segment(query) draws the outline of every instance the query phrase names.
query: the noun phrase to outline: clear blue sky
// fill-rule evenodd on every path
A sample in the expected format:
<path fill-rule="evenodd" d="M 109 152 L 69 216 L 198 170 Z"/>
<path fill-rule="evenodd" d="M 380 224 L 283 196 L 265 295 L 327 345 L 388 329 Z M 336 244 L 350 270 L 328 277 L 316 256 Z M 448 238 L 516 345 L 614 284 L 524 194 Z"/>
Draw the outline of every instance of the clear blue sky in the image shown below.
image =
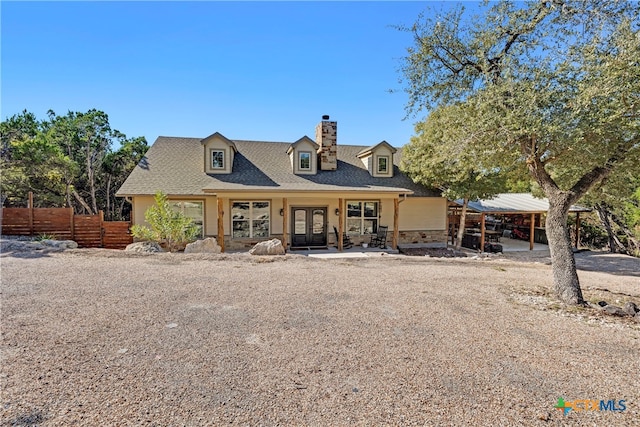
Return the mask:
<path fill-rule="evenodd" d="M 392 94 L 387 90 L 398 89 L 400 59 L 412 43 L 411 36 L 390 27 L 395 24 L 411 24 L 426 7 L 445 8 L 453 3 L 420 2 L 11 2 L 1 1 L 2 120 L 26 109 L 44 119 L 49 108 L 62 116 L 68 111 L 85 111 L 94 108 L 107 112 L 112 126 L 130 137 L 144 136 L 152 143 L 158 135 L 204 137 L 217 131 L 229 138 L 292 142 L 306 134 L 313 138 L 315 126 L 325 113 L 338 122 L 338 144 L 372 145 L 384 140 L 396 146 L 405 145 L 413 133 L 413 125 L 420 117 L 404 120 L 406 96 L 401 90 Z"/>

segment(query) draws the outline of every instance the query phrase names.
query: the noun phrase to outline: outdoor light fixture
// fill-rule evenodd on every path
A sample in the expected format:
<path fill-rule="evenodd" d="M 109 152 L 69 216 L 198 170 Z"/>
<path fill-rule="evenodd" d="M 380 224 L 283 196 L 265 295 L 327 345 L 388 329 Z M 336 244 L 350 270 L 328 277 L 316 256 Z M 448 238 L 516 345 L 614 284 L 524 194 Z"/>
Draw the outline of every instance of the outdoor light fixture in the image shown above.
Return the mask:
<path fill-rule="evenodd" d="M 282 207 L 279 212 L 280 216 L 284 216 L 284 210 Z"/>
<path fill-rule="evenodd" d="M 335 210 L 335 215 L 338 216 L 340 215 L 340 210 L 341 209 L 337 208 Z"/>

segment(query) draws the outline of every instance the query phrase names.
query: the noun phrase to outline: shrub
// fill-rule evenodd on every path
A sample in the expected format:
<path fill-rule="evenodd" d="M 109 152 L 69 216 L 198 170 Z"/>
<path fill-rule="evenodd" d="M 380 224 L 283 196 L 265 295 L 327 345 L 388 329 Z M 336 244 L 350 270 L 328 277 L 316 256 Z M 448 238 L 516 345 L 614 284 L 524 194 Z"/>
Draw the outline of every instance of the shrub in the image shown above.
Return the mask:
<path fill-rule="evenodd" d="M 145 213 L 145 220 L 151 226 L 133 225 L 131 229 L 133 237 L 143 240 L 156 242 L 172 252 L 182 249 L 184 245 L 197 239 L 200 231 L 198 226 L 194 224 L 191 218 L 187 217 L 181 212 L 174 210 L 168 200 L 166 195 L 161 192 L 157 192 L 155 196 L 156 205 L 149 208 Z"/>

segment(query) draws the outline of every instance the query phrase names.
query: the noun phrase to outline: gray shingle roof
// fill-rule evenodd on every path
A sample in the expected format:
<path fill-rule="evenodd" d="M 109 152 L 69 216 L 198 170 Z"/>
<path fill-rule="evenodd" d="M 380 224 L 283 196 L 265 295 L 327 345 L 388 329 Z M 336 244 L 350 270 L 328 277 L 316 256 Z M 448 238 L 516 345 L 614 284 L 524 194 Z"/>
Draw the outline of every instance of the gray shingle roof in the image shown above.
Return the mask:
<path fill-rule="evenodd" d="M 394 176 L 390 178 L 378 178 L 371 176 L 357 156 L 366 146 L 338 145 L 338 166 L 336 171 L 320 171 L 315 175 L 293 175 L 287 150 L 292 143 L 233 140 L 238 151 L 235 155 L 232 173 L 227 175 L 218 174 L 210 175 L 204 173 L 204 153 L 200 138 L 159 137 L 152 146 L 118 191 L 117 196 L 151 195 L 160 190 L 169 195 L 201 195 L 210 193 L 230 191 L 325 191 L 352 192 L 356 191 L 405 193 L 412 192 L 414 196 L 436 197 L 440 195 L 438 191 L 416 184 L 409 178 L 398 170 L 401 149 L 394 156 Z"/>

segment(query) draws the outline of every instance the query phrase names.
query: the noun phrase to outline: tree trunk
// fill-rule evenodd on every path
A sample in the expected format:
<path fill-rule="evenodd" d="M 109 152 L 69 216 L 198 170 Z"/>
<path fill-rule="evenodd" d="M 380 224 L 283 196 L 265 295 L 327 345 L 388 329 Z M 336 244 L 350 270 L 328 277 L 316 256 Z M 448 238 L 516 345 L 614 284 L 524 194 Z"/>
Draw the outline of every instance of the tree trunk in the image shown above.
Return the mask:
<path fill-rule="evenodd" d="M 611 222 L 612 218 L 612 214 L 607 208 L 607 207 L 599 203 L 594 206 L 595 208 L 601 223 L 607 232 L 609 244 L 609 251 L 612 253 L 626 253 L 626 249 L 624 244 L 620 240 L 613 229 Z"/>
<path fill-rule="evenodd" d="M 567 221 L 570 204 L 567 200 L 559 195 L 555 195 L 555 197 L 549 197 L 549 210 L 547 214 L 546 225 L 546 232 L 551 255 L 554 289 L 559 298 L 565 303 L 575 305 L 584 304 L 584 301 L 576 269 L 575 260 L 568 228 Z"/>
<path fill-rule="evenodd" d="M 567 304 L 581 305 L 585 303 L 582 294 L 577 274 L 572 246 L 567 223 L 568 213 L 571 205 L 579 200 L 589 189 L 609 176 L 614 166 L 622 157 L 623 152 L 616 152 L 601 166 L 597 166 L 585 174 L 567 191 L 562 191 L 545 168 L 545 163 L 540 159 L 545 153 L 539 153 L 539 148 L 535 134 L 521 140 L 521 151 L 527 158 L 527 166 L 531 175 L 543 190 L 549 202 L 546 224 L 546 231 L 551 255 L 554 284 L 555 291 L 560 300 Z"/>
<path fill-rule="evenodd" d="M 113 213 L 111 209 L 111 202 L 110 204 L 111 196 L 110 190 L 111 184 L 111 175 L 109 175 L 107 180 L 106 191 L 106 204 L 107 220 L 113 220 Z"/>
<path fill-rule="evenodd" d="M 68 207 L 72 207 L 71 200 L 70 184 L 67 181 L 65 189 L 65 194 L 66 206 Z"/>
<path fill-rule="evenodd" d="M 97 206 L 96 192 L 95 185 L 95 172 L 93 163 L 90 157 L 89 149 L 87 152 L 87 171 L 90 190 L 90 194 L 93 210 L 92 214 L 97 214 L 98 211 Z"/>
<path fill-rule="evenodd" d="M 627 244 L 625 245 L 621 242 L 622 247 L 626 250 L 627 254 L 633 255 L 635 254 L 640 254 L 640 241 L 636 238 L 634 234 L 615 214 L 611 214 L 611 219 L 625 235 L 627 239 Z M 634 255 L 639 257 L 640 255 Z"/>
<path fill-rule="evenodd" d="M 460 222 L 456 240 L 455 249 L 460 250 L 461 249 L 462 241 L 464 234 L 466 215 L 469 200 L 468 196 L 463 199 L 463 203 L 460 218 Z"/>

